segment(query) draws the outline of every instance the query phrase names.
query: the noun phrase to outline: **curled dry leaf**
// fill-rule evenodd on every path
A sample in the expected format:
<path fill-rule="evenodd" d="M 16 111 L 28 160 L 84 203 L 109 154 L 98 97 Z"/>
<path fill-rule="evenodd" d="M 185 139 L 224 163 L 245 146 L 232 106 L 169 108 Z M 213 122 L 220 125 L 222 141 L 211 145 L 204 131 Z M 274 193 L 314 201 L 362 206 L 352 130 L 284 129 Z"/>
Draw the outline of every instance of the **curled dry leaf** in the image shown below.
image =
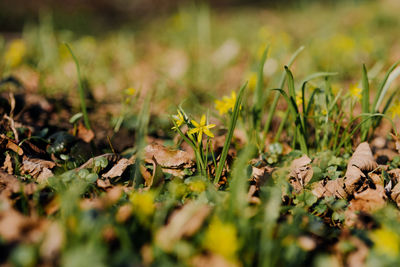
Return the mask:
<path fill-rule="evenodd" d="M 313 175 L 313 171 L 310 164 L 311 160 L 308 156 L 304 155 L 304 156 L 294 160 L 293 161 L 290 168 L 291 170 L 290 175 L 290 179 L 289 181 L 294 188 L 296 192 L 300 192 L 305 185 L 310 181 Z"/>
<path fill-rule="evenodd" d="M 93 139 L 95 136 L 94 132 L 90 129 L 88 129 L 81 123 L 79 123 L 77 129 L 77 137 L 87 143 L 90 143 Z"/>
<path fill-rule="evenodd" d="M 391 195 L 392 200 L 396 202 L 397 206 L 400 207 L 400 183 L 398 183 L 392 188 L 391 192 L 390 197 Z"/>
<path fill-rule="evenodd" d="M 347 198 L 348 195 L 344 189 L 344 180 L 343 178 L 339 178 L 335 180 L 329 180 L 325 183 L 324 181 L 320 181 L 317 183 L 313 184 L 312 193 L 319 198 L 324 197 L 334 196 L 338 198 L 343 198 L 343 199 Z"/>
<path fill-rule="evenodd" d="M 55 259 L 56 259 L 60 252 L 64 241 L 64 235 L 63 231 L 61 227 L 58 223 L 54 222 L 50 224 L 50 225 L 47 229 L 46 233 L 45 234 L 44 239 L 40 247 L 40 255 L 46 260 L 51 261 Z"/>
<path fill-rule="evenodd" d="M 24 158 L 22 166 L 20 171 L 24 174 L 28 174 L 35 178 L 37 178 L 38 182 L 42 182 L 47 180 L 48 178 L 53 176 L 53 174 L 51 170 L 50 169 L 54 168 L 56 164 L 54 162 L 35 158 Z"/>
<path fill-rule="evenodd" d="M 159 247 L 166 251 L 170 251 L 173 247 L 175 243 L 185 236 L 187 237 L 191 236 L 197 232 L 211 211 L 211 207 L 207 205 L 194 202 L 189 203 L 184 205 L 182 209 L 175 211 L 171 216 L 167 225 L 162 228 L 157 232 L 156 237 L 156 242 Z"/>
<path fill-rule="evenodd" d="M 10 140 L 8 140 L 8 144 L 7 142 L 6 148 L 11 150 L 15 152 L 19 155 L 22 156 L 24 153 L 22 149 L 16 144 Z"/>
<path fill-rule="evenodd" d="M 128 166 L 134 164 L 134 160 L 132 159 L 121 158 L 117 163 L 117 164 L 112 167 L 108 172 L 102 175 L 105 178 L 113 178 L 121 176 Z"/>
<path fill-rule="evenodd" d="M 11 157 L 7 152 L 6 156 L 5 161 L 4 161 L 2 169 L 6 171 L 7 173 L 12 174 L 13 174 L 13 168 L 11 158 Z"/>
<path fill-rule="evenodd" d="M 194 257 L 191 261 L 191 266 L 196 267 L 217 267 L 215 266 L 222 267 L 235 267 L 242 266 L 234 262 L 230 261 L 229 261 L 223 257 L 217 254 L 209 254 L 205 255 L 198 255 Z"/>
<path fill-rule="evenodd" d="M 78 171 L 82 169 L 88 168 L 92 168 L 94 165 L 95 160 L 102 158 L 106 158 L 107 159 L 109 163 L 116 163 L 119 158 L 119 156 L 113 153 L 107 153 L 105 154 L 104 154 L 91 158 L 86 162 L 76 169 Z"/>
<path fill-rule="evenodd" d="M 350 158 L 345 175 L 345 189 L 348 194 L 352 194 L 356 189 L 357 185 L 362 177 L 365 177 L 364 171 L 372 171 L 378 166 L 373 157 L 372 152 L 367 142 L 363 142 L 357 147 L 352 157 Z"/>
<path fill-rule="evenodd" d="M 172 168 L 170 169 L 187 168 L 192 167 L 194 164 L 190 154 L 188 152 L 181 150 L 171 150 L 164 146 L 157 144 L 151 144 L 145 147 L 145 158 L 146 162 L 152 163 L 154 157 L 159 165 L 163 168 Z"/>
<path fill-rule="evenodd" d="M 260 167 L 252 166 L 252 171 L 251 180 L 254 181 L 257 187 L 262 186 L 267 180 L 270 176 L 273 170 L 274 169 L 268 166 L 264 166 Z"/>

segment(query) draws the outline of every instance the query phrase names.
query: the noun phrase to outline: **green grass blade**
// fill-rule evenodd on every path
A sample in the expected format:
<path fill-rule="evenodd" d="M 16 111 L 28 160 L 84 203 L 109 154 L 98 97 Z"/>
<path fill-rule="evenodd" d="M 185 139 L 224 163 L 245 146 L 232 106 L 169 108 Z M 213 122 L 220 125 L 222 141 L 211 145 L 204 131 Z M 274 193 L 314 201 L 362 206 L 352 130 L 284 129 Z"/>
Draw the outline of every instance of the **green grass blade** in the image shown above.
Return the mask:
<path fill-rule="evenodd" d="M 396 68 L 400 63 L 400 61 L 398 61 L 392 65 L 386 74 L 379 88 L 374 100 L 372 107 L 372 111 L 377 112 L 378 112 L 378 109 L 391 83 L 399 74 L 400 76 L 400 71 L 396 73 L 395 77 L 392 76 L 389 83 L 388 81 L 391 74 Z"/>
<path fill-rule="evenodd" d="M 272 120 L 274 113 L 275 115 L 276 106 L 277 106 L 280 94 L 279 92 L 276 92 L 273 102 L 269 110 L 267 119 L 264 128 L 263 133 L 264 131 L 264 140 L 266 135 L 269 130 Z M 298 49 L 297 49 L 290 59 L 287 65 L 290 68 L 299 54 L 304 50 L 304 46 L 302 46 Z M 282 74 L 279 86 L 280 89 L 284 89 L 283 88 L 286 78 L 286 71 L 284 70 Z"/>
<path fill-rule="evenodd" d="M 362 109 L 362 113 L 369 113 L 369 84 L 367 71 L 365 66 L 363 63 L 362 76 L 362 94 L 361 99 Z M 369 123 L 365 123 L 362 125 L 361 132 L 361 140 L 364 141 L 367 137 L 370 126 Z M 365 116 L 364 119 L 366 118 Z"/>
<path fill-rule="evenodd" d="M 263 96 L 263 81 L 264 83 L 263 75 L 264 67 L 268 54 L 269 49 L 269 45 L 267 45 L 262 55 L 262 56 L 259 67 L 257 77 L 257 81 L 253 100 L 254 108 L 253 113 L 254 111 L 254 116 L 255 126 L 260 120 L 260 115 L 264 102 L 263 100 L 267 98 L 267 94 Z"/>
<path fill-rule="evenodd" d="M 218 183 L 222 173 L 224 167 L 228 152 L 229 148 L 233 135 L 234 130 L 239 116 L 240 108 L 245 88 L 246 88 L 247 84 L 247 81 L 240 89 L 235 104 L 234 109 L 232 114 L 227 136 L 225 140 L 225 141 L 221 155 L 220 161 L 217 167 L 216 174 L 214 180 L 214 184 Z"/>
<path fill-rule="evenodd" d="M 80 72 L 80 68 L 78 60 L 73 52 L 72 48 L 68 45 L 70 44 L 65 43 L 65 45 L 69 51 L 75 63 L 77 71 L 78 79 L 78 85 L 80 99 L 81 109 L 83 115 L 85 126 L 87 129 L 91 129 L 89 120 L 87 112 L 85 97 L 85 93 L 84 88 L 82 82 L 81 74 Z"/>

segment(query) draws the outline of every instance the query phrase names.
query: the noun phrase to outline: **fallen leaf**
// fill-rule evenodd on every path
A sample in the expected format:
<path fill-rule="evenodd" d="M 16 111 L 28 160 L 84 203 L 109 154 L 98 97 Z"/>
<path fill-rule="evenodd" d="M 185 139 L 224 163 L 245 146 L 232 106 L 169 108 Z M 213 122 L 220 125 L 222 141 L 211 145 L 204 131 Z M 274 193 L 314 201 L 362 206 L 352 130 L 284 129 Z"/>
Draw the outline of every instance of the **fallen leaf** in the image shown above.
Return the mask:
<path fill-rule="evenodd" d="M 154 157 L 160 166 L 164 168 L 170 168 L 174 169 L 179 168 L 188 168 L 194 165 L 194 164 L 190 155 L 188 152 L 181 150 L 173 150 L 169 149 L 164 146 L 156 144 L 151 144 L 145 147 L 145 158 L 146 162 L 151 163 Z"/>
<path fill-rule="evenodd" d="M 81 122 L 78 124 L 77 131 L 77 137 L 84 141 L 84 142 L 89 143 L 92 141 L 95 136 L 94 132 L 90 129 L 87 129 Z"/>
<path fill-rule="evenodd" d="M 173 248 L 175 243 L 185 236 L 186 237 L 192 236 L 193 234 L 197 232 L 211 211 L 211 207 L 205 204 L 201 204 L 196 202 L 190 202 L 184 205 L 181 209 L 174 212 L 173 213 L 170 218 L 168 224 L 159 230 L 156 235 L 156 242 L 159 247 L 166 251 L 171 251 Z"/>
<path fill-rule="evenodd" d="M 6 156 L 5 161 L 4 161 L 2 169 L 6 171 L 7 173 L 12 174 L 13 174 L 13 168 L 11 158 L 11 157 L 7 152 Z"/>
<path fill-rule="evenodd" d="M 126 169 L 129 166 L 135 163 L 134 162 L 134 161 L 129 159 L 123 158 L 121 158 L 117 163 L 117 164 L 112 167 L 108 172 L 102 175 L 105 178 L 111 178 L 120 177 Z"/>
<path fill-rule="evenodd" d="M 21 169 L 22 174 L 28 174 L 32 176 L 33 178 L 37 178 L 38 182 L 43 182 L 47 180 L 48 178 L 53 176 L 53 174 L 51 170 L 56 165 L 54 162 L 35 158 L 27 158 L 23 160 L 23 161 Z"/>
<path fill-rule="evenodd" d="M 44 239 L 40 247 L 40 254 L 45 260 L 50 261 L 54 260 L 59 256 L 62 246 L 64 242 L 64 236 L 63 231 L 61 227 L 58 223 L 54 222 L 50 224 L 50 225 L 47 229 L 45 234 Z"/>
<path fill-rule="evenodd" d="M 16 144 L 10 140 L 8 140 L 8 142 L 6 146 L 7 149 L 10 149 L 17 153 L 18 155 L 22 156 L 24 153 L 22 149 Z"/>
<path fill-rule="evenodd" d="M 206 255 L 198 255 L 194 257 L 191 261 L 191 266 L 196 267 L 238 267 L 242 265 L 240 265 L 234 262 L 226 260 L 225 258 L 219 255 L 215 254 L 208 254 Z"/>
<path fill-rule="evenodd" d="M 349 161 L 345 175 L 345 188 L 346 192 L 350 195 L 357 189 L 358 184 L 363 182 L 359 180 L 366 177 L 363 172 L 370 171 L 374 170 L 378 166 L 373 157 L 372 152 L 367 142 L 363 142 L 358 146 Z"/>
<path fill-rule="evenodd" d="M 289 182 L 291 183 L 294 188 L 296 192 L 300 192 L 305 185 L 310 181 L 313 175 L 313 171 L 310 164 L 311 163 L 311 159 L 306 155 L 294 160 L 291 164 L 290 169 L 291 169 Z"/>

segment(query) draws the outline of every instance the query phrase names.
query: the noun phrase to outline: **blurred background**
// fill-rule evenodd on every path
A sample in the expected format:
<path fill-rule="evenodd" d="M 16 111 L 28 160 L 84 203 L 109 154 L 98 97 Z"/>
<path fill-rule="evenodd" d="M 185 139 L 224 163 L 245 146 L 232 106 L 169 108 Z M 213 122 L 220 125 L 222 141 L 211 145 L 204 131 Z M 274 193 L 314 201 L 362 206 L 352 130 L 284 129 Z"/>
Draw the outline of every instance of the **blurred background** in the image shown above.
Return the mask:
<path fill-rule="evenodd" d="M 79 61 L 88 91 L 95 103 L 102 103 L 103 110 L 113 118 L 121 112 L 121 102 L 126 96 L 123 92 L 128 88 L 134 88 L 140 100 L 149 91 L 154 92 L 154 100 L 157 104 L 152 106 L 152 113 L 163 115 L 176 110 L 176 105 L 189 102 L 188 109 L 201 109 L 213 107 L 213 100 L 234 91 L 247 79 L 251 90 L 255 87 L 257 66 L 266 44 L 271 46 L 264 68 L 265 87 L 272 88 L 277 86 L 284 66 L 299 47 L 306 47 L 292 68 L 297 81 L 318 70 L 338 72 L 334 82 L 337 89 L 348 90 L 349 86 L 360 80 L 362 63 L 366 64 L 371 78 L 380 77 L 391 64 L 400 58 L 399 39 L 400 11 L 400 0 L 362 1 L 319 1 L 315 0 L 267 1 L 221 0 L 199 1 L 137 0 L 133 1 L 113 0 L 58 1 L 48 0 L 1 0 L 0 6 L 0 69 L 2 77 L 14 76 L 22 82 L 26 90 L 52 96 L 61 94 L 66 97 L 77 107 L 76 74 L 73 61 L 64 43 L 70 43 Z"/>

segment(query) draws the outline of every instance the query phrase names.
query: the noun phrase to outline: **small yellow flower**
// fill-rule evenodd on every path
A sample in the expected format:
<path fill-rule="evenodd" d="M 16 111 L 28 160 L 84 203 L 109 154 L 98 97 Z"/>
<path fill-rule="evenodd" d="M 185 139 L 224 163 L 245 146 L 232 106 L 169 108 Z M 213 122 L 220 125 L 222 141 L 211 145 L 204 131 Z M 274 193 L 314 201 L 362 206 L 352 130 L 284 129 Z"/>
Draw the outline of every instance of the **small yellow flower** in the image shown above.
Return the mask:
<path fill-rule="evenodd" d="M 190 190 L 196 193 L 200 193 L 206 190 L 206 184 L 202 181 L 200 180 L 197 180 L 189 182 L 188 186 Z"/>
<path fill-rule="evenodd" d="M 257 83 L 257 74 L 254 72 L 247 74 L 246 80 L 248 80 L 248 86 L 251 91 L 254 91 Z"/>
<path fill-rule="evenodd" d="M 229 110 L 233 111 L 236 101 L 236 94 L 233 90 L 230 97 L 225 96 L 221 99 L 223 100 L 216 100 L 215 102 L 215 106 L 221 115 L 226 114 Z"/>
<path fill-rule="evenodd" d="M 349 92 L 350 96 L 359 100 L 361 100 L 361 94 L 362 90 L 363 89 L 359 88 L 357 84 L 355 84 L 350 87 Z"/>
<path fill-rule="evenodd" d="M 300 94 L 296 94 L 296 99 L 295 99 L 297 107 L 301 107 L 303 103 L 303 100 L 301 95 Z"/>
<path fill-rule="evenodd" d="M 178 128 L 185 122 L 183 114 L 178 110 L 177 109 L 178 114 L 172 116 L 174 120 L 175 121 L 177 127 L 171 127 L 173 128 L 171 129 L 177 130 L 177 128 L 178 126 Z"/>
<path fill-rule="evenodd" d="M 153 214 L 155 210 L 154 199 L 155 197 L 153 192 L 149 191 L 145 191 L 140 193 L 139 192 L 135 192 L 130 195 L 130 200 L 132 204 L 133 210 L 133 212 L 141 216 L 147 217 L 152 215 Z"/>
<path fill-rule="evenodd" d="M 389 109 L 389 111 L 391 114 L 392 118 L 394 118 L 396 116 L 400 117 L 400 101 L 396 101 Z"/>
<path fill-rule="evenodd" d="M 397 257 L 398 253 L 400 252 L 400 248 L 399 246 L 400 242 L 400 238 L 398 234 L 389 229 L 385 227 L 381 228 L 373 231 L 370 235 L 371 238 L 374 243 L 374 247 L 379 253 L 389 255 L 387 256 Z"/>
<path fill-rule="evenodd" d="M 213 218 L 207 230 L 206 231 L 204 240 L 203 245 L 206 249 L 212 252 L 220 255 L 224 257 L 229 260 L 235 259 L 236 253 L 239 248 L 239 242 L 237 236 L 237 231 L 234 225 L 230 223 L 225 223 L 221 222 L 218 218 Z"/>
<path fill-rule="evenodd" d="M 199 143 L 201 142 L 203 133 L 212 138 L 214 137 L 213 133 L 209 130 L 217 125 L 213 124 L 206 125 L 206 118 L 203 114 L 199 123 L 193 120 L 190 122 L 196 127 L 192 129 L 187 133 L 190 135 L 197 133 L 197 138 Z"/>
<path fill-rule="evenodd" d="M 124 93 L 129 96 L 133 96 L 136 92 L 136 89 L 131 87 L 126 89 L 125 89 Z"/>
<path fill-rule="evenodd" d="M 6 52 L 5 53 L 4 59 L 6 63 L 7 64 L 11 67 L 15 67 L 19 65 L 22 61 L 22 60 L 26 53 L 26 43 L 21 39 L 16 39 L 11 42 Z"/>

